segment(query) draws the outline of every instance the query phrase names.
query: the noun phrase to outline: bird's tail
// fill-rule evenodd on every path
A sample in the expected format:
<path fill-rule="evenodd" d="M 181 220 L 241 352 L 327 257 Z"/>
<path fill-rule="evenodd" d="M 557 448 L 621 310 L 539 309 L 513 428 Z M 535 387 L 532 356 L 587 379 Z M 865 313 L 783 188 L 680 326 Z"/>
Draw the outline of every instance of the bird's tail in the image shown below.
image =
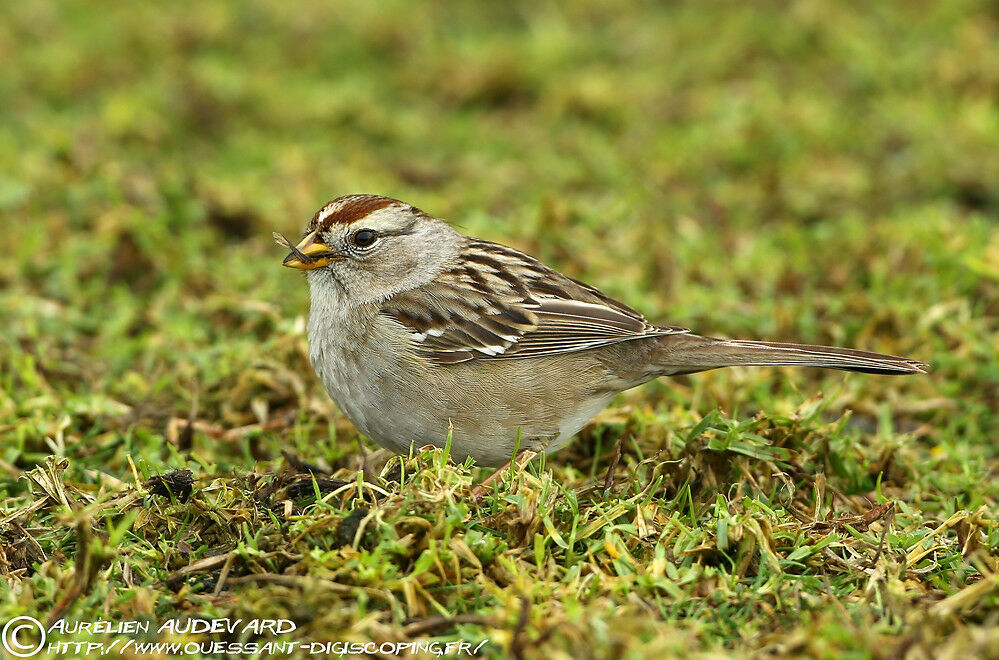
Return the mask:
<path fill-rule="evenodd" d="M 658 361 L 663 369 L 663 375 L 675 375 L 731 366 L 807 366 L 875 374 L 892 375 L 927 373 L 930 366 L 921 362 L 902 357 L 850 349 L 824 346 L 758 341 L 720 339 L 689 334 L 664 336 L 663 349 Z"/>

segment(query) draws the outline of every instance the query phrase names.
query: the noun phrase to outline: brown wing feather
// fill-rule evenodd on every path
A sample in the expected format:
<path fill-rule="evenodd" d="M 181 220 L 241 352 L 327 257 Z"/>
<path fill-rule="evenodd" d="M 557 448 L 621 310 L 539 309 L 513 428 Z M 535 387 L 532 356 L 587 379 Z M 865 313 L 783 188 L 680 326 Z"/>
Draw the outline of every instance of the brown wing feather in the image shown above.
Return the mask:
<path fill-rule="evenodd" d="M 533 258 L 511 248 L 486 241 L 470 240 L 463 254 L 463 264 L 441 275 L 429 285 L 397 294 L 382 305 L 381 312 L 411 330 L 418 350 L 439 363 L 447 364 L 476 359 L 514 359 L 572 352 L 646 337 L 690 332 L 685 328 L 653 326 L 641 314 L 594 288 L 560 274 Z"/>

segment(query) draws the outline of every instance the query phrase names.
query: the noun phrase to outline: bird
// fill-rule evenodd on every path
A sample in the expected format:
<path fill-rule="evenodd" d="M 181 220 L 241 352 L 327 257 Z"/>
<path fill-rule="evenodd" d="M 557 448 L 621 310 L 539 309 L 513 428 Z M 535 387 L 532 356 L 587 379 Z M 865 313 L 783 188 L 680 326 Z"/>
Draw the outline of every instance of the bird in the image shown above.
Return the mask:
<path fill-rule="evenodd" d="M 291 250 L 282 265 L 305 272 L 311 298 L 307 331 L 310 363 L 335 403 L 363 435 L 395 453 L 406 454 L 416 447 L 450 445 L 451 457 L 460 463 L 470 456 L 478 466 L 503 466 L 521 451 L 550 453 L 564 446 L 619 393 L 657 378 L 733 366 L 804 366 L 886 375 L 927 373 L 928 365 L 912 359 L 846 348 L 701 336 L 681 326 L 654 324 L 630 307 L 512 247 L 463 235 L 443 221 L 406 202 L 380 195 L 354 194 L 335 198 L 316 212 L 297 246 L 275 232 L 275 238 Z"/>

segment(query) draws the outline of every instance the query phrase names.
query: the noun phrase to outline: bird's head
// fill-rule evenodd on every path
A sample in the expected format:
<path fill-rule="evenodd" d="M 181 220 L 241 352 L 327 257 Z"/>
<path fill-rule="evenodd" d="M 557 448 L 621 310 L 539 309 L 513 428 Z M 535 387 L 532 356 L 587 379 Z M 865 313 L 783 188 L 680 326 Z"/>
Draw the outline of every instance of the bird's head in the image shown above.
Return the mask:
<path fill-rule="evenodd" d="M 395 293 L 426 284 L 457 259 L 462 237 L 445 223 L 404 202 L 379 195 L 354 194 L 337 198 L 320 209 L 311 220 L 302 239 L 284 259 L 283 266 L 306 271 L 313 294 L 327 294 L 344 298 L 343 302 L 357 304 L 386 299 Z"/>

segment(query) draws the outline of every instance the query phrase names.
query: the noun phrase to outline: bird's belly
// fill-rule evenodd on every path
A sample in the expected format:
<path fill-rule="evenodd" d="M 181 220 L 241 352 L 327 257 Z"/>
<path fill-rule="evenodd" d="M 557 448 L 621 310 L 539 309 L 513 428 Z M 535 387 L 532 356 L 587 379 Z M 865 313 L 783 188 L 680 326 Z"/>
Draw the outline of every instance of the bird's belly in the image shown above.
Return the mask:
<path fill-rule="evenodd" d="M 312 358 L 314 367 L 329 394 L 339 408 L 362 434 L 381 445 L 398 452 L 405 452 L 412 441 L 405 438 L 421 434 L 417 404 L 413 392 L 408 392 L 403 396 L 391 396 L 392 392 L 399 393 L 399 384 L 377 365 L 365 364 L 348 350 L 332 350 Z"/>
<path fill-rule="evenodd" d="M 511 458 L 519 440 L 522 449 L 542 448 L 550 452 L 562 447 L 611 400 L 614 394 L 558 390 L 545 365 L 532 360 L 478 362 L 473 369 L 467 364 L 433 366 L 413 361 L 409 355 L 362 354 L 344 345 L 311 346 L 310 357 L 329 394 L 362 434 L 380 445 L 398 453 L 408 453 L 411 448 L 430 444 L 443 447 L 452 432 L 452 456 L 459 462 L 470 456 L 480 465 L 500 465 Z"/>
<path fill-rule="evenodd" d="M 431 444 L 443 447 L 447 439 L 449 419 L 441 389 L 433 387 L 423 368 L 406 355 L 366 351 L 342 344 L 329 344 L 325 346 L 310 345 L 310 358 L 317 373 L 334 402 L 362 434 L 382 446 L 398 453 L 408 453 L 410 448 Z"/>
<path fill-rule="evenodd" d="M 559 429 L 559 435 L 546 447 L 546 453 L 551 453 L 560 449 L 567 445 L 574 436 L 585 427 L 587 423 L 606 407 L 615 394 L 611 393 L 605 396 L 595 397 L 584 401 L 566 418 L 562 422 Z"/>

